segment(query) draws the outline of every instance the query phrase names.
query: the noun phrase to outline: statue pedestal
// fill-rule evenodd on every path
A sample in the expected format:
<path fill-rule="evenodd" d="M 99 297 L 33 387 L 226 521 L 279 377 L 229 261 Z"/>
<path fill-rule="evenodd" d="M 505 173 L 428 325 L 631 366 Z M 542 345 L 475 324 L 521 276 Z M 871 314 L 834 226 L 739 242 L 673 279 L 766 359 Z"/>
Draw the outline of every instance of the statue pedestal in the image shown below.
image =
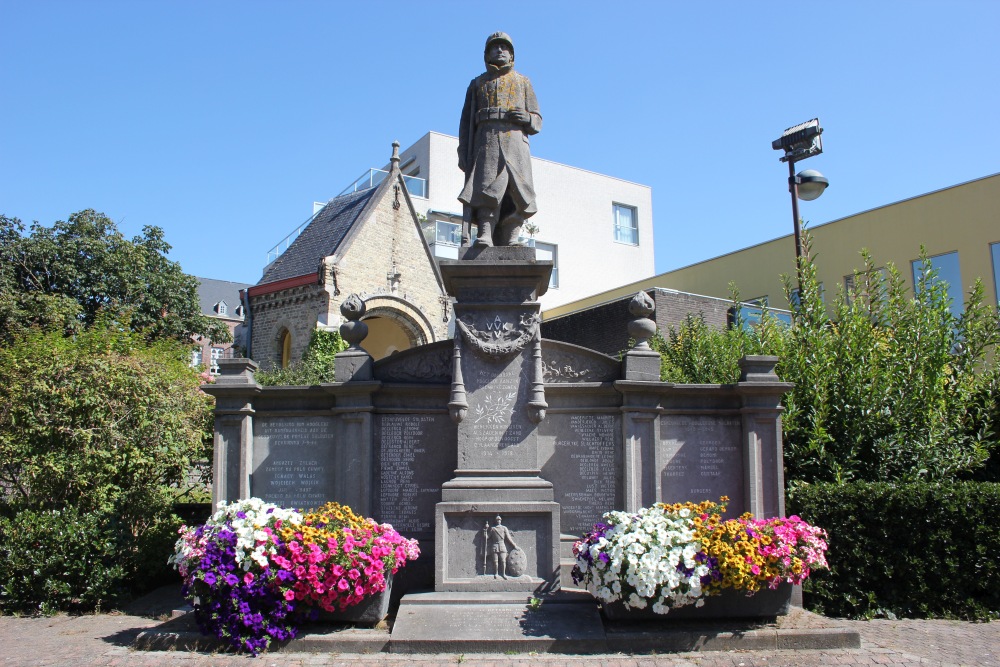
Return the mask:
<path fill-rule="evenodd" d="M 554 501 L 552 483 L 540 477 L 536 426 L 545 416 L 546 405 L 542 377 L 539 305 L 536 298 L 546 291 L 553 263 L 535 261 L 531 247 L 470 248 L 462 260 L 440 262 L 446 291 L 455 298 L 456 321 L 450 413 L 458 428 L 458 467 L 453 478 L 442 486 L 442 502 L 436 505 L 435 530 L 436 561 L 435 584 L 436 591 L 545 591 L 559 587 L 559 504 Z"/>

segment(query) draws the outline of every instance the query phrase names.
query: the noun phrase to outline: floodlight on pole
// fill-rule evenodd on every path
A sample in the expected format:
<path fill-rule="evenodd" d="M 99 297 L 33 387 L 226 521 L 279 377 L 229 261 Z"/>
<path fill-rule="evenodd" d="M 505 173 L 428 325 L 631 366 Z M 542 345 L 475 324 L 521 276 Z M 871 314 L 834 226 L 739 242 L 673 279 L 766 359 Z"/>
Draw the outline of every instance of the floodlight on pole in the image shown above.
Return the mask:
<path fill-rule="evenodd" d="M 791 194 L 796 256 L 796 270 L 801 294 L 801 273 L 799 269 L 802 253 L 801 227 L 798 206 L 798 199 L 809 201 L 817 199 L 829 185 L 829 181 L 816 170 L 804 170 L 796 175 L 794 169 L 795 163 L 823 152 L 821 135 L 823 131 L 818 118 L 814 119 L 786 129 L 780 137 L 772 142 L 772 149 L 783 150 L 785 154 L 779 159 L 789 165 L 789 190 Z"/>

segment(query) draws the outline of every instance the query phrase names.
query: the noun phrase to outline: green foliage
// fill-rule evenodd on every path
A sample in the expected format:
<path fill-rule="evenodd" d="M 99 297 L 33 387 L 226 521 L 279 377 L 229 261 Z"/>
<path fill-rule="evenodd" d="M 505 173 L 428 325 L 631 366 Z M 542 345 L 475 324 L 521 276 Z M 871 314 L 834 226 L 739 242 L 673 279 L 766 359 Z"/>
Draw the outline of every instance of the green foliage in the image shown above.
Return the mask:
<path fill-rule="evenodd" d="M 166 570 L 163 557 L 177 524 L 170 511 L 177 487 L 184 486 L 193 462 L 211 458 L 202 429 L 211 417 L 211 399 L 199 390 L 199 375 L 187 365 L 187 347 L 170 339 L 150 342 L 114 323 L 99 319 L 92 326 L 69 338 L 60 331 L 30 330 L 15 337 L 10 345 L 0 348 L 0 516 L 5 521 L 0 536 L 0 552 L 11 571 L 12 584 L 3 603 L 5 609 L 42 609 L 91 607 L 117 597 L 123 587 L 141 588 Z M 74 568 L 85 562 L 92 564 L 61 584 L 60 557 Z M 23 553 L 25 544 L 35 544 L 35 554 Z M 38 581 L 27 581 L 36 570 Z M 80 542 L 74 547 L 62 542 Z"/>
<path fill-rule="evenodd" d="M 172 341 L 146 342 L 138 335 L 100 321 L 86 331 L 68 338 L 56 332 L 29 331 L 0 351 L 0 484 L 7 494 L 4 500 L 13 505 L 53 510 L 72 505 L 85 512 L 115 510 L 138 531 L 151 504 L 168 506 L 172 496 L 166 487 L 182 482 L 193 461 L 209 458 L 203 438 L 203 428 L 212 400 L 199 389 L 199 376 L 186 364 L 186 347 Z"/>
<path fill-rule="evenodd" d="M 71 215 L 68 221 L 59 221 L 49 228 L 33 223 L 27 236 L 21 220 L 0 216 L 0 343 L 10 343 L 15 335 L 33 326 L 73 333 L 93 324 L 100 317 L 111 318 L 152 339 L 171 338 L 187 342 L 194 333 L 218 342 L 226 342 L 232 339 L 226 326 L 201 314 L 195 277 L 184 274 L 178 263 L 166 259 L 169 248 L 161 228 L 145 226 L 142 235 L 127 240 L 107 216 L 89 209 Z"/>
<path fill-rule="evenodd" d="M 995 309 L 985 304 L 980 282 L 969 292 L 962 316 L 952 315 L 946 285 L 938 281 L 925 256 L 914 299 L 895 266 L 878 271 L 870 255 L 863 250 L 864 268 L 856 274 L 852 292 L 840 291 L 834 300 L 830 319 L 809 253 L 812 241 L 806 234 L 806 253 L 800 268 L 801 300 L 791 299 L 792 282 L 785 278 L 793 308 L 790 328 L 765 311 L 760 324 L 751 329 L 736 327 L 722 331 L 707 326 L 702 317 L 692 317 L 650 343 L 662 353 L 662 380 L 687 383 L 731 383 L 739 378 L 738 359 L 745 354 L 771 354 L 779 357 L 778 375 L 795 386 L 785 397 L 784 436 L 786 479 L 792 485 L 819 481 L 953 479 L 971 475 L 984 480 L 1000 480 L 1000 409 L 1000 355 L 994 354 L 1000 338 L 1000 320 Z"/>
<path fill-rule="evenodd" d="M 334 382 L 334 360 L 337 353 L 347 349 L 348 345 L 341 337 L 338 332 L 315 329 L 312 333 L 309 343 L 301 359 L 285 368 L 274 368 L 256 373 L 255 378 L 259 384 L 266 386 L 302 386 Z"/>
<path fill-rule="evenodd" d="M 796 384 L 785 400 L 786 412 L 784 419 L 786 478 L 795 481 L 815 481 L 951 479 L 980 467 L 996 444 L 995 400 L 982 390 L 995 381 L 999 360 L 989 354 L 1000 340 L 1000 321 L 995 310 L 984 305 L 982 284 L 977 283 L 967 297 L 964 313 L 957 318 L 951 313 L 946 284 L 938 281 L 925 256 L 917 287 L 918 298 L 911 297 L 897 269 L 890 264 L 884 274 L 876 269 L 870 254 L 862 252 L 865 268 L 857 273 L 852 293 L 840 292 L 834 301 L 832 322 L 827 317 L 813 263 L 806 256 L 801 267 L 801 302 L 793 307 L 793 322 L 778 369 L 779 376 Z"/>
<path fill-rule="evenodd" d="M 24 509 L 12 518 L 0 516 L 0 613 L 37 613 L 50 614 L 60 610 L 82 611 L 106 609 L 123 599 L 134 590 L 144 590 L 163 582 L 168 573 L 162 554 L 169 552 L 178 524 L 167 514 L 149 517 L 156 525 L 137 537 L 114 515 L 81 511 L 71 507 L 58 510 Z"/>
<path fill-rule="evenodd" d="M 759 324 L 752 328 L 737 326 L 721 329 L 709 327 L 702 316 L 688 315 L 679 327 L 670 327 L 665 338 L 658 333 L 650 340 L 651 347 L 661 353 L 661 377 L 662 381 L 691 384 L 724 384 L 737 382 L 740 376 L 739 359 L 746 355 L 780 354 L 784 341 L 784 325 L 775 318 L 765 308 Z M 737 322 L 740 318 L 739 295 L 731 285 L 734 306 L 737 310 Z"/>
<path fill-rule="evenodd" d="M 1000 484 L 968 482 L 948 483 L 919 482 L 902 484 L 856 482 L 847 484 L 820 484 L 797 488 L 788 507 L 808 522 L 824 527 L 829 533 L 828 572 L 815 572 L 804 586 L 806 607 L 825 615 L 867 618 L 878 616 L 921 617 L 945 617 L 983 620 L 1000 618 L 1000 525 L 995 516 L 1000 501 Z"/>

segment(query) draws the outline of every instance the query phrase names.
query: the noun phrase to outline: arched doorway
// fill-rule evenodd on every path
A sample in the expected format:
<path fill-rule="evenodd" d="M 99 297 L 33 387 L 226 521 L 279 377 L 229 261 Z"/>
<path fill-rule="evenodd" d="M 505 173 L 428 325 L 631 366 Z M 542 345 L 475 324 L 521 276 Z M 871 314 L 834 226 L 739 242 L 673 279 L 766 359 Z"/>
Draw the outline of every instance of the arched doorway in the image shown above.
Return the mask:
<path fill-rule="evenodd" d="M 377 295 L 365 299 L 367 313 L 363 320 L 369 326 L 369 331 L 361 346 L 377 361 L 394 353 L 435 341 L 435 337 L 429 321 L 425 314 L 412 304 L 399 297 L 387 295 Z"/>

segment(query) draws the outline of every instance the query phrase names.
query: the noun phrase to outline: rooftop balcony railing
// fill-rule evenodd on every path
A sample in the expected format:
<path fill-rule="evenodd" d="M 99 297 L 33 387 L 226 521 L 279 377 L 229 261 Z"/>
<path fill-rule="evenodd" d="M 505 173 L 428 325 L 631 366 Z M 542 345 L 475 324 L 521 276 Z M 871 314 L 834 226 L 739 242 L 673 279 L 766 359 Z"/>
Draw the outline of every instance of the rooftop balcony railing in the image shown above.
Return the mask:
<path fill-rule="evenodd" d="M 375 169 L 370 169 L 336 196 L 340 197 L 350 193 L 362 191 L 376 187 L 389 175 L 387 171 Z M 268 251 L 265 268 L 275 261 L 294 241 L 313 219 L 315 215 L 310 217 Z M 409 193 L 414 196 L 426 198 L 427 188 L 427 180 L 412 176 L 403 176 L 404 183 Z"/>
<path fill-rule="evenodd" d="M 341 196 L 349 193 L 361 191 L 373 188 L 377 186 L 387 177 L 389 172 L 377 169 L 369 169 L 351 184 L 336 196 Z M 426 179 L 412 176 L 403 176 L 403 179 L 409 193 L 414 196 L 426 198 L 427 186 Z"/>

